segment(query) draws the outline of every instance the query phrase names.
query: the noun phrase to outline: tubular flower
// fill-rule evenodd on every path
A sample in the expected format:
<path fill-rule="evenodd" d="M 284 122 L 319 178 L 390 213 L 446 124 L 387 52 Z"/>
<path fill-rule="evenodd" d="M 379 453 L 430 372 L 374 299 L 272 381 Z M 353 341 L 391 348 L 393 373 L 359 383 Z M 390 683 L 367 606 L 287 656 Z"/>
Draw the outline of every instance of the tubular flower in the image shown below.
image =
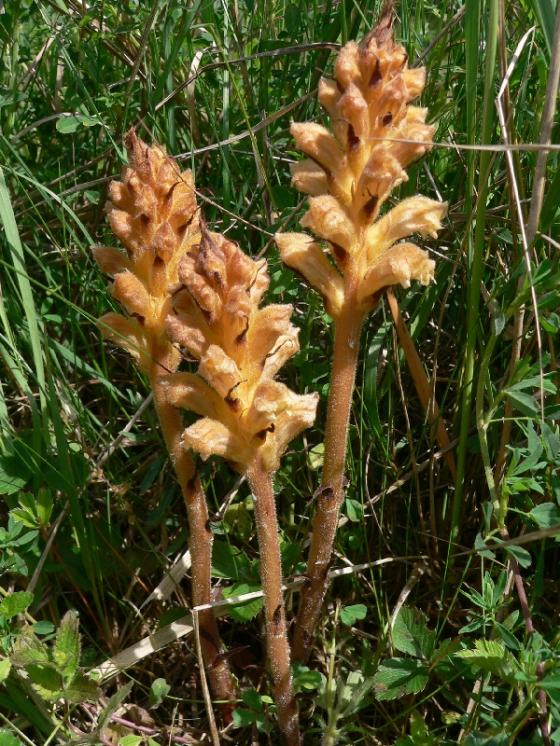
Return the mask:
<path fill-rule="evenodd" d="M 165 319 L 171 309 L 171 295 L 178 283 L 178 265 L 194 242 L 199 241 L 200 229 L 191 171 L 181 172 L 175 162 L 159 147 L 149 147 L 130 130 L 125 140 L 129 154 L 129 166 L 123 170 L 122 181 L 112 181 L 109 190 L 110 199 L 106 207 L 111 228 L 126 249 L 126 255 L 117 249 L 97 246 L 93 251 L 96 260 L 103 271 L 114 276 L 112 294 L 126 310 L 127 317 L 110 312 L 99 319 L 102 334 L 131 354 L 144 372 L 149 373 L 156 359 L 167 371 L 177 369 L 181 356 L 169 342 L 165 333 Z"/>
<path fill-rule="evenodd" d="M 405 49 L 393 41 L 391 13 L 386 13 L 376 28 L 359 44 L 351 41 L 342 48 L 335 65 L 335 80 L 321 79 L 318 98 L 331 118 L 332 132 L 317 123 L 292 123 L 291 130 L 297 146 L 309 158 L 293 165 L 293 184 L 298 190 L 310 195 L 309 208 L 300 224 L 326 243 L 330 259 L 326 256 L 320 243 L 301 233 L 277 234 L 276 239 L 283 261 L 298 271 L 323 295 L 328 312 L 336 319 L 351 295 L 356 309 L 365 312 L 374 306 L 381 290 L 397 283 L 407 288 L 413 279 L 427 285 L 433 278 L 434 263 L 422 249 L 401 240 L 413 234 L 435 237 L 447 208 L 446 204 L 419 196 L 406 199 L 379 218 L 380 208 L 395 188 L 408 179 L 404 168 L 431 148 L 434 127 L 425 123 L 427 110 L 409 105 L 423 90 L 425 83 L 425 68 L 408 69 Z"/>
<path fill-rule="evenodd" d="M 197 374 L 178 373 L 168 377 L 168 400 L 174 405 L 194 411 L 203 417 L 185 430 L 184 437 L 185 446 L 199 452 L 203 459 L 215 454 L 223 457 L 242 473 L 259 455 L 267 472 L 275 471 L 287 444 L 314 421 L 318 395 L 297 395 L 274 377 L 285 362 L 298 351 L 298 331 L 290 322 L 292 307 L 288 305 L 270 305 L 259 309 L 259 304 L 269 284 L 265 261 L 256 262 L 241 251 L 237 245 L 218 234 L 209 232 L 202 224 L 201 240 L 180 263 L 179 274 L 183 287 L 174 297 L 175 314 L 168 317 L 167 326 L 171 338 L 201 362 Z"/>

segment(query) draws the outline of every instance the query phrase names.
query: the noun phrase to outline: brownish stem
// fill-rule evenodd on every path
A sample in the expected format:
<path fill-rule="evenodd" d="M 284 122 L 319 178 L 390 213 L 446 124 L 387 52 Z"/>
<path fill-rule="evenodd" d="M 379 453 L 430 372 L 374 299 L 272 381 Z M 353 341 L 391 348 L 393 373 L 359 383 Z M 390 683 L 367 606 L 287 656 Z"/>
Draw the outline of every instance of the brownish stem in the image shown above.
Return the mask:
<path fill-rule="evenodd" d="M 318 492 L 316 513 L 313 522 L 313 529 L 307 571 L 308 584 L 301 598 L 295 628 L 293 646 L 294 660 L 302 662 L 306 661 L 310 653 L 313 634 L 317 625 L 327 587 L 328 575 L 340 510 L 344 497 L 343 484 L 350 412 L 359 352 L 360 335 L 364 314 L 355 310 L 355 304 L 348 301 L 336 322 L 333 361 L 325 430 L 324 460 L 321 486 Z"/>
<path fill-rule="evenodd" d="M 154 367 L 151 377 L 151 382 L 156 410 L 165 442 L 172 459 L 185 502 L 188 520 L 190 540 L 192 584 L 192 606 L 211 604 L 211 566 L 213 535 L 210 527 L 208 509 L 204 493 L 196 471 L 191 453 L 184 448 L 181 441 L 183 425 L 179 412 L 167 402 L 161 378 L 167 371 L 160 366 Z M 211 689 L 215 698 L 224 702 L 220 709 L 225 720 L 230 721 L 236 693 L 236 689 L 212 609 L 203 609 L 198 614 L 201 647 Z"/>
<path fill-rule="evenodd" d="M 267 654 L 270 667 L 279 726 L 284 742 L 288 746 L 298 746 L 301 742 L 299 730 L 299 718 L 297 704 L 293 690 L 290 662 L 290 652 L 288 640 L 282 585 L 282 575 L 277 516 L 271 474 L 265 470 L 258 455 L 247 471 L 247 476 L 253 496 L 260 555 L 261 579 L 264 597 L 266 640 Z"/>

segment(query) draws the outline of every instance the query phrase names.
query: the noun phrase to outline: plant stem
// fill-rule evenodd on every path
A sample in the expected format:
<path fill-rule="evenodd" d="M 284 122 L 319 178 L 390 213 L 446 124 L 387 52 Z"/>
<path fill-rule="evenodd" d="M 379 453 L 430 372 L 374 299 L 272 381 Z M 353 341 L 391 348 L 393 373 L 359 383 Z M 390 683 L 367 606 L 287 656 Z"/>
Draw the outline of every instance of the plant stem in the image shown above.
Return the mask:
<path fill-rule="evenodd" d="M 339 512 L 344 497 L 343 482 L 351 404 L 359 352 L 360 335 L 364 314 L 356 310 L 356 305 L 348 295 L 346 304 L 335 323 L 335 335 L 333 361 L 325 430 L 324 460 L 321 486 L 318 492 L 316 513 L 313 523 L 313 530 L 307 570 L 308 586 L 301 599 L 294 634 L 294 660 L 303 662 L 308 659 L 312 637 L 318 621 L 327 586 L 327 578 L 338 522 Z"/>
<path fill-rule="evenodd" d="M 288 746 L 297 746 L 301 743 L 299 731 L 299 717 L 297 704 L 293 690 L 290 663 L 290 651 L 288 641 L 284 602 L 282 588 L 282 575 L 277 516 L 271 476 L 264 468 L 258 455 L 246 472 L 253 496 L 258 539 L 260 551 L 260 569 L 264 600 L 267 655 L 270 667 L 279 726 L 284 742 Z"/>
<path fill-rule="evenodd" d="M 154 362 L 150 377 L 156 410 L 166 445 L 170 454 L 184 499 L 188 518 L 192 564 L 192 606 L 211 604 L 211 566 L 213 535 L 210 528 L 207 504 L 191 453 L 182 446 L 181 436 L 184 428 L 179 411 L 167 402 L 164 388 L 161 384 L 161 378 L 169 372 L 163 362 Z M 224 703 L 220 708 L 222 715 L 227 722 L 231 719 L 232 703 L 236 696 L 236 689 L 228 662 L 223 653 L 223 646 L 212 609 L 205 609 L 198 612 L 198 616 L 202 653 L 214 697 Z"/>

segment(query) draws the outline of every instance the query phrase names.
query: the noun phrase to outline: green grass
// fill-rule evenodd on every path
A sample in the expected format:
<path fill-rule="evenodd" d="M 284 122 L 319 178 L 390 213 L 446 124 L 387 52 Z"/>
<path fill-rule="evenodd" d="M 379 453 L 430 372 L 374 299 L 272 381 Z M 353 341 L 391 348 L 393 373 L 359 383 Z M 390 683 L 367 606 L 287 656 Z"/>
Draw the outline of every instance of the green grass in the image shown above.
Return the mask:
<path fill-rule="evenodd" d="M 194 642 L 188 635 L 145 657 L 117 678 L 103 682 L 87 702 L 69 693 L 81 674 L 187 613 L 189 574 L 166 600 L 142 604 L 188 545 L 184 509 L 150 406 L 135 418 L 150 390 L 125 354 L 102 342 L 94 321 L 113 304 L 89 252 L 95 242 L 115 245 L 104 216 L 107 185 L 124 163 L 123 134 L 133 125 L 144 139 L 156 139 L 193 171 L 208 222 L 252 254 L 265 253 L 272 279 L 268 301 L 293 303 L 302 349 L 283 372 L 292 389 L 322 394 L 317 425 L 294 443 L 276 479 L 287 578 L 300 574 L 317 485 L 333 330 L 318 298 L 282 265 L 271 237 L 277 229 L 295 229 L 304 209 L 300 196 L 290 187 L 289 162 L 297 158 L 288 130 L 290 120 L 323 119 L 314 94 L 321 74 L 330 71 L 337 45 L 364 35 L 377 18 L 380 2 L 309 0 L 218 3 L 10 0 L 0 18 L 0 154 L 3 177 L 0 181 L 0 596 L 22 601 L 19 615 L 0 601 L 0 670 L 9 656 L 15 663 L 0 689 L 0 744 L 78 743 L 80 730 L 96 743 L 138 744 L 137 712 L 144 712 L 152 744 L 170 744 L 170 734 L 197 740 L 209 731 Z M 494 103 L 507 66 L 523 33 L 536 26 L 513 71 L 506 101 L 510 137 L 514 143 L 537 143 L 554 40 L 554 0 L 471 1 L 461 4 L 401 1 L 396 30 L 413 63 L 420 56 L 429 76 L 423 102 L 437 126 L 433 151 L 411 169 L 400 196 L 419 193 L 449 201 L 449 214 L 439 239 L 428 245 L 437 261 L 436 284 L 397 295 L 430 379 L 459 462 L 456 482 L 440 457 L 393 330 L 390 313 L 382 302 L 364 329 L 347 464 L 348 490 L 333 569 L 367 562 L 369 567 L 334 578 L 310 670 L 297 672 L 305 742 L 381 744 L 540 744 L 538 676 L 544 676 L 553 743 L 560 743 L 560 634 L 557 591 L 559 553 L 553 527 L 560 525 L 559 272 L 558 150 L 550 152 L 540 231 L 529 254 L 539 319 L 535 320 L 511 178 L 503 150 L 464 150 L 459 146 L 503 143 Z M 244 727 L 223 733 L 222 743 L 277 743 L 267 695 L 259 617 L 240 607 L 219 624 L 245 695 L 237 710 Z M 216 584 L 231 595 L 259 585 L 253 510 L 245 482 L 214 526 L 217 547 Z M 55 631 L 70 609 L 79 611 L 81 667 L 54 684 Z M 43 690 L 34 689 L 14 651 L 32 622 L 44 646 Z M 212 512 L 218 512 L 236 479 L 226 466 L 214 461 L 200 465 Z M 512 155 L 524 216 L 528 216 L 537 152 L 521 148 Z M 536 633 L 526 634 L 517 591 L 507 582 L 519 564 Z M 513 543 L 501 548 L 495 521 L 501 518 Z M 519 350 L 511 339 L 524 307 Z M 396 673 L 405 679 L 388 693 L 383 689 Z M 158 679 L 166 679 L 170 691 L 158 698 Z M 115 692 L 126 695 L 115 721 Z M 31 587 L 33 597 L 13 596 Z"/>

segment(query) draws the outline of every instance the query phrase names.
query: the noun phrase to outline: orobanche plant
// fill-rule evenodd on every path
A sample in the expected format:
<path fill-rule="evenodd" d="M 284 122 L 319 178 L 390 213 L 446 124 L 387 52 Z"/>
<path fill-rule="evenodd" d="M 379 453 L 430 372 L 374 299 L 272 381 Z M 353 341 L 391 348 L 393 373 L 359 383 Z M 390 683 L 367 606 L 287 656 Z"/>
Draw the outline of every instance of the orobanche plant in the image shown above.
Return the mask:
<path fill-rule="evenodd" d="M 293 166 L 293 184 L 297 189 L 310 195 L 309 208 L 300 225 L 310 229 L 322 242 L 302 233 L 278 233 L 276 239 L 283 261 L 300 272 L 322 295 L 335 327 L 334 353 L 325 432 L 324 463 L 307 569 L 309 584 L 301 599 L 294 637 L 294 659 L 306 660 L 326 589 L 328 572 L 343 494 L 343 481 L 350 410 L 360 343 L 360 333 L 366 315 L 376 306 L 383 291 L 393 285 L 408 287 L 413 279 L 426 285 L 433 279 L 434 263 L 425 251 L 403 239 L 415 233 L 435 237 L 447 205 L 421 196 L 408 197 L 381 216 L 379 212 L 393 190 L 407 179 L 405 167 L 430 149 L 434 127 L 425 123 L 427 110 L 409 105 L 422 91 L 425 84 L 425 68 L 408 69 L 405 49 L 393 41 L 391 9 L 387 9 L 376 28 L 359 44 L 351 41 L 343 47 L 335 63 L 335 79 L 321 79 L 318 99 L 331 118 L 332 132 L 318 123 L 292 123 L 291 130 L 297 147 L 309 157 Z"/>
<path fill-rule="evenodd" d="M 253 493 L 265 611 L 266 640 L 280 729 L 287 744 L 299 744 L 298 712 L 293 690 L 282 588 L 282 575 L 278 527 L 272 480 L 288 443 L 315 420 L 317 394 L 298 395 L 274 378 L 283 364 L 298 351 L 298 331 L 290 322 L 292 307 L 287 305 L 258 306 L 269 284 L 265 261 L 256 262 L 243 253 L 235 244 L 202 226 L 201 240 L 183 260 L 179 275 L 184 287 L 175 297 L 176 316 L 169 316 L 168 327 L 171 338 L 201 362 L 197 374 L 177 373 L 168 377 L 168 399 L 172 404 L 195 412 L 202 417 L 184 431 L 184 448 L 196 450 L 204 459 L 214 454 L 223 457 L 239 472 L 246 474 Z"/>
<path fill-rule="evenodd" d="M 102 269 L 115 276 L 112 292 L 128 312 L 127 318 L 110 312 L 99 320 L 105 335 L 132 354 L 150 381 L 159 419 L 186 501 L 191 533 L 193 605 L 210 603 L 211 534 L 206 503 L 190 452 L 197 452 L 205 459 L 212 455 L 224 457 L 237 471 L 246 474 L 254 496 L 266 620 L 267 648 L 280 729 L 287 744 L 300 744 L 297 704 L 293 692 L 283 595 L 279 535 L 272 479 L 288 443 L 315 420 L 317 394 L 298 395 L 274 378 L 284 363 L 298 351 L 298 331 L 290 322 L 291 305 L 258 306 L 269 284 L 265 261 L 255 262 L 224 236 L 209 231 L 197 211 L 191 172 L 182 173 L 161 148 L 147 146 L 131 132 L 127 138 L 130 162 L 120 182 L 112 182 L 108 212 L 112 228 L 127 249 L 127 256 L 112 248 L 100 247 L 93 252 Z M 212 614 L 201 613 L 201 641 L 215 697 L 219 699 L 231 698 L 234 689 Z M 198 372 L 177 372 L 183 349 L 198 362 Z M 202 417 L 184 430 L 178 408 L 186 408 Z"/>
<path fill-rule="evenodd" d="M 107 210 L 111 227 L 126 249 L 126 254 L 111 247 L 96 247 L 93 254 L 103 271 L 114 276 L 112 294 L 126 310 L 126 316 L 109 312 L 98 321 L 103 334 L 131 354 L 150 382 L 155 406 L 166 445 L 169 451 L 185 501 L 189 524 L 192 565 L 192 601 L 195 606 L 209 604 L 211 600 L 211 563 L 212 541 L 207 504 L 190 451 L 184 448 L 181 440 L 183 425 L 180 414 L 167 400 L 163 380 L 180 365 L 181 355 L 166 334 L 165 321 L 172 308 L 172 294 L 180 286 L 178 274 L 181 261 L 200 239 L 201 231 L 191 171 L 182 172 L 160 147 L 149 147 L 131 131 L 125 139 L 130 160 L 122 175 L 122 181 L 111 182 Z M 235 688 L 212 611 L 207 609 L 200 612 L 199 618 L 201 645 L 213 693 L 217 699 L 227 701 L 235 698 Z"/>

